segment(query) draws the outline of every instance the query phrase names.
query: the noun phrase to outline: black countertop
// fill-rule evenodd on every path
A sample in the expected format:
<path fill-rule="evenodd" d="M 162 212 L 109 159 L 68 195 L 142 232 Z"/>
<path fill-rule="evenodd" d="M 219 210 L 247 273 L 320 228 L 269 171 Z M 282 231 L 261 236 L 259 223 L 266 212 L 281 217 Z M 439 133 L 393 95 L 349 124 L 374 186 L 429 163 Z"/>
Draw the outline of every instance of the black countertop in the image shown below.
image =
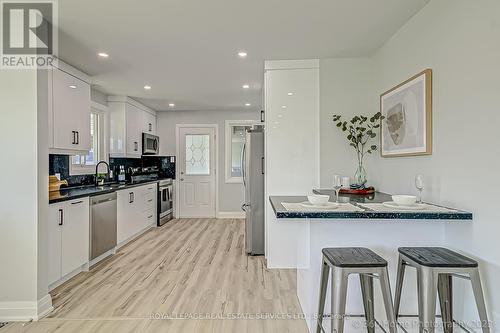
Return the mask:
<path fill-rule="evenodd" d="M 356 195 L 340 195 L 341 202 L 348 201 L 352 204 L 364 210 L 363 211 L 351 212 L 344 212 L 332 210 L 321 212 L 298 212 L 288 211 L 283 207 L 282 202 L 297 203 L 307 201 L 307 196 L 270 196 L 269 200 L 278 219 L 305 219 L 309 218 L 320 219 L 382 219 L 405 220 L 418 220 L 422 219 L 437 220 L 460 220 L 465 221 L 472 220 L 473 214 L 469 212 L 458 210 L 451 212 L 439 212 L 421 211 L 417 212 L 413 211 L 409 212 L 402 211 L 384 212 L 379 212 L 360 206 L 359 203 L 381 203 L 392 200 L 390 195 L 385 193 L 377 192 L 373 194 L 364 196 Z M 329 190 L 319 189 L 312 192 L 316 194 L 330 195 L 330 201 L 336 201 L 335 190 Z"/>
<path fill-rule="evenodd" d="M 135 183 L 125 184 L 112 184 L 101 186 L 86 186 L 66 188 L 62 188 L 61 190 L 49 192 L 49 204 L 51 204 L 71 200 L 81 198 L 94 196 L 113 192 L 125 189 L 144 185 L 158 183 L 161 179 L 156 180 Z"/>

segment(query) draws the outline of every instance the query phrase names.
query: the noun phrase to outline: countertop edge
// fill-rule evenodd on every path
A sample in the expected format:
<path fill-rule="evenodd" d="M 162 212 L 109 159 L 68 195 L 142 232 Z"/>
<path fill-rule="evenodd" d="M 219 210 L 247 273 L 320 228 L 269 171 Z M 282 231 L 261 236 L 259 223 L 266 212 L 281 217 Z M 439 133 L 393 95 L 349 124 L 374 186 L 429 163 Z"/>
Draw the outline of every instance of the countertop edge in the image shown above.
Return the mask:
<path fill-rule="evenodd" d="M 124 184 L 124 186 L 120 188 L 111 189 L 107 190 L 97 190 L 96 192 L 92 193 L 83 193 L 79 195 L 74 195 L 66 197 L 57 198 L 53 199 L 49 199 L 49 205 L 82 198 L 89 197 L 89 198 L 94 196 L 111 193 L 136 187 L 157 183 L 164 179 L 159 179 L 157 180 L 144 182 L 131 184 Z M 72 189 L 70 188 L 64 188 L 67 189 Z"/>
<path fill-rule="evenodd" d="M 451 221 L 469 221 L 473 220 L 473 213 L 458 210 L 455 212 L 430 212 L 426 213 L 420 212 L 377 212 L 366 210 L 362 212 L 337 212 L 333 211 L 327 212 L 290 212 L 285 210 L 277 209 L 273 198 L 278 198 L 282 196 L 270 196 L 269 201 L 277 219 L 311 219 L 315 220 L 324 219 L 349 220 L 349 219 L 362 221 L 371 220 L 428 220 Z M 365 208 L 356 205 L 359 207 L 365 209 Z"/>

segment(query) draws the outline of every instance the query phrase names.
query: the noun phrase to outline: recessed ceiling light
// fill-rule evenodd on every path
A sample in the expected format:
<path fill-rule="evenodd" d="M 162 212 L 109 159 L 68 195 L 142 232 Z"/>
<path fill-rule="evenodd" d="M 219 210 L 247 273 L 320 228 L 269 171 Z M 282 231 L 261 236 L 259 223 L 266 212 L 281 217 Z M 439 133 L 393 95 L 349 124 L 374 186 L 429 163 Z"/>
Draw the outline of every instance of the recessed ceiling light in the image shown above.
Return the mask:
<path fill-rule="evenodd" d="M 108 58 L 109 56 L 110 55 L 104 52 L 100 52 L 99 51 L 98 56 L 104 58 Z"/>
<path fill-rule="evenodd" d="M 152 87 L 148 85 L 145 85 L 144 88 L 146 90 L 151 90 Z"/>
<path fill-rule="evenodd" d="M 279 123 L 280 122 L 276 121 L 275 120 L 274 125 L 279 125 Z"/>
<path fill-rule="evenodd" d="M 241 87 L 244 89 L 249 89 L 250 88 L 249 84 L 245 84 Z"/>
<path fill-rule="evenodd" d="M 244 51 L 240 51 L 239 53 L 238 51 L 238 56 L 241 58 L 245 58 L 247 55 L 248 54 Z"/>
<path fill-rule="evenodd" d="M 288 96 L 292 96 L 294 94 L 292 92 L 288 92 L 287 94 Z"/>
<path fill-rule="evenodd" d="M 169 107 L 175 107 L 175 104 L 173 103 L 169 103 Z"/>
<path fill-rule="evenodd" d="M 245 103 L 245 107 L 246 106 L 248 107 L 252 105 L 249 103 Z"/>
<path fill-rule="evenodd" d="M 286 109 L 288 107 L 286 105 L 282 105 L 281 108 Z"/>
<path fill-rule="evenodd" d="M 282 118 L 284 116 L 282 114 L 278 114 L 278 118 Z"/>
<path fill-rule="evenodd" d="M 74 89 L 78 88 L 77 87 L 76 85 L 69 85 L 69 88 Z"/>

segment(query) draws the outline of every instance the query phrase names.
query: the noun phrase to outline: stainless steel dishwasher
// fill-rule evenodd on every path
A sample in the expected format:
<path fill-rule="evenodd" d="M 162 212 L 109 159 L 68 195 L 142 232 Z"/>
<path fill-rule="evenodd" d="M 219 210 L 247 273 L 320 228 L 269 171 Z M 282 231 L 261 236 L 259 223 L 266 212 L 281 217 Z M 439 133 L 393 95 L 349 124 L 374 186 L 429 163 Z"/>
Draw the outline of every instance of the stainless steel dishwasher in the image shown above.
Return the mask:
<path fill-rule="evenodd" d="M 116 193 L 110 193 L 92 197 L 90 203 L 91 212 L 90 235 L 90 259 L 92 260 L 112 249 L 116 246 L 117 242 L 117 197 Z"/>

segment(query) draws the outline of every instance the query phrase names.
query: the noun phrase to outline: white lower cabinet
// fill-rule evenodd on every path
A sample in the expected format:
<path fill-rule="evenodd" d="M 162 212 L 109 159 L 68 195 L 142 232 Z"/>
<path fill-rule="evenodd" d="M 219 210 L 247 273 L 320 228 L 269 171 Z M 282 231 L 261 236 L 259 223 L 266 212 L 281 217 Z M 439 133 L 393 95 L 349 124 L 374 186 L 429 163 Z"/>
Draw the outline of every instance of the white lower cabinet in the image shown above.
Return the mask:
<path fill-rule="evenodd" d="M 147 228 L 156 225 L 157 214 L 156 213 L 156 196 L 157 184 L 150 184 L 117 191 L 117 241 L 118 245 L 121 245 L 134 237 Z"/>
<path fill-rule="evenodd" d="M 61 279 L 85 264 L 89 263 L 89 198 L 82 198 L 61 203 L 51 204 L 49 208 L 48 235 L 48 275 L 49 285 Z"/>

